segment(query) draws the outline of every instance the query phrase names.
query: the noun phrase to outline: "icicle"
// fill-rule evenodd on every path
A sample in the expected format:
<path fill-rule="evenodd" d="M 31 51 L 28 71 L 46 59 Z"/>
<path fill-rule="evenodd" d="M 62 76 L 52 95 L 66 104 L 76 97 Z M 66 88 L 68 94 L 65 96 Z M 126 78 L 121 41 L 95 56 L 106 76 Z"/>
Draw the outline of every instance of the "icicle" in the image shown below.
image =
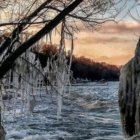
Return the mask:
<path fill-rule="evenodd" d="M 62 105 L 63 105 L 62 100 L 63 90 L 63 86 L 60 80 L 61 79 L 57 79 L 58 88 L 57 89 L 57 93 L 58 91 L 57 96 L 57 120 L 61 119 Z"/>
<path fill-rule="evenodd" d="M 62 71 L 61 70 L 58 74 L 57 82 L 58 86 L 58 90 L 56 91 L 58 91 L 57 100 L 57 106 L 58 104 L 57 108 L 58 106 L 57 111 L 57 120 L 61 119 L 61 115 L 63 102 L 62 102 L 64 90 L 65 83 L 64 79 L 65 81 L 65 75 L 66 77 L 65 72 L 65 68 L 64 70 L 62 66 Z M 61 68 L 61 67 L 59 68 L 60 70 Z M 60 76 L 62 77 L 59 77 Z"/>
<path fill-rule="evenodd" d="M 63 95 L 59 94 L 57 96 L 57 120 L 61 119 L 62 105 L 62 96 Z"/>
<path fill-rule="evenodd" d="M 35 107 L 37 103 L 37 102 L 34 95 L 33 94 L 33 98 L 34 99 L 30 100 L 29 105 L 29 112 L 32 113 L 33 112 Z"/>
<path fill-rule="evenodd" d="M 1 110 L 4 110 L 4 106 L 3 99 L 2 100 L 4 93 L 3 94 L 4 90 L 3 84 L 0 83 L 1 84 L 0 87 L 0 104 Z"/>

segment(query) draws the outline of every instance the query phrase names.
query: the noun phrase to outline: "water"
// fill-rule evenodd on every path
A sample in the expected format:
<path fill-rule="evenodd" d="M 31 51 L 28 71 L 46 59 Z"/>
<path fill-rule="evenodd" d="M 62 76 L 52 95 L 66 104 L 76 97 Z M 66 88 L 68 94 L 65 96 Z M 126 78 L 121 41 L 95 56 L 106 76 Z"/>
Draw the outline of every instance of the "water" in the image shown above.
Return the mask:
<path fill-rule="evenodd" d="M 17 109 L 15 115 L 11 114 L 8 112 L 4 112 L 4 126 L 7 132 L 7 137 L 6 135 L 7 140 L 114 140 L 123 140 L 123 136 L 121 130 L 119 115 L 118 104 L 118 96 L 117 98 L 118 90 L 118 82 L 111 82 L 106 86 L 93 86 L 94 83 L 90 83 L 84 84 L 77 86 L 72 86 L 70 89 L 70 93 L 68 93 L 64 96 L 62 114 L 62 119 L 57 122 L 56 113 L 57 113 L 56 100 L 55 102 L 56 96 L 54 95 L 49 95 L 39 98 L 43 102 L 39 102 L 33 114 L 25 115 L 21 114 Z"/>

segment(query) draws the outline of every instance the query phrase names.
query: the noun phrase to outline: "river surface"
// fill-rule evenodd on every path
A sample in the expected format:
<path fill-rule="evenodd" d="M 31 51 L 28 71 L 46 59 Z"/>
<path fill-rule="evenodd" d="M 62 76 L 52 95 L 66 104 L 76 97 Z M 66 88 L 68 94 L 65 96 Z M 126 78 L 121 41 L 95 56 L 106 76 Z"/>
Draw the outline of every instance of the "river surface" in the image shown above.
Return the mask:
<path fill-rule="evenodd" d="M 95 85 L 95 83 L 91 83 L 81 84 L 75 86 L 71 86 L 69 94 L 68 92 L 64 95 L 62 112 L 62 118 L 57 122 L 56 113 L 56 107 L 57 109 L 56 100 L 56 95 L 49 95 L 40 97 L 41 102 L 39 102 L 34 111 L 33 114 L 26 115 L 22 114 L 17 111 L 14 114 L 7 111 L 3 113 L 4 126 L 7 132 L 6 139 L 9 140 L 114 140 L 123 140 L 123 136 L 121 130 L 119 114 L 118 103 L 118 82 L 109 82 L 109 84 L 103 86 L 99 85 Z"/>

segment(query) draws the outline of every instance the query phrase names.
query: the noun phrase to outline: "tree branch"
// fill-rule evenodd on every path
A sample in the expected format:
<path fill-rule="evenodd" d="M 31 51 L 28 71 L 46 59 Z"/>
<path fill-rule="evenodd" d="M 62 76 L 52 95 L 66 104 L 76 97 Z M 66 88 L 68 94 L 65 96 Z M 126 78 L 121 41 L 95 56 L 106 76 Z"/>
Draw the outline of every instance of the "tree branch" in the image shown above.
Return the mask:
<path fill-rule="evenodd" d="M 15 29 L 12 33 L 11 36 L 12 37 L 5 40 L 4 41 L 1 45 L 0 48 L 0 56 L 4 51 L 11 43 L 14 38 L 16 38 L 17 35 L 21 33 L 23 29 L 31 20 L 32 19 L 37 16 L 40 11 L 44 9 L 46 5 L 50 3 L 52 0 L 47 0 L 42 4 L 32 13 L 27 17 L 21 20 L 19 24 L 17 25 L 20 25 L 16 28 Z"/>
<path fill-rule="evenodd" d="M 66 8 L 51 21 L 42 28 L 42 29 L 29 39 L 16 49 L 15 52 L 14 52 L 9 56 L 6 58 L 6 60 L 1 64 L 0 69 L 0 79 L 9 71 L 12 66 L 15 60 L 22 54 L 30 47 L 39 40 L 46 34 L 47 34 L 61 22 L 65 17 L 66 16 L 72 11 L 82 2 L 84 1 L 82 0 L 76 0 Z"/>

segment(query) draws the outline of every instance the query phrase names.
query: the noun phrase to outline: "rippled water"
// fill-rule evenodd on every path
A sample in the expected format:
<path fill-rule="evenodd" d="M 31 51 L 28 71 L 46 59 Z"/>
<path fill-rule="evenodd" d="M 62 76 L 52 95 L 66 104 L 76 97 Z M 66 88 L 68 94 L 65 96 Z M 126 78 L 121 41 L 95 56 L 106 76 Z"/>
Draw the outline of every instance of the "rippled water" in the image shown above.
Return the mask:
<path fill-rule="evenodd" d="M 4 126 L 7 132 L 7 137 L 6 135 L 7 140 L 114 140 L 123 140 L 123 136 L 121 130 L 120 122 L 119 117 L 118 103 L 117 102 L 118 82 L 111 82 L 106 86 L 93 86 L 94 83 L 88 83 L 77 86 L 72 86 L 70 89 L 70 93 L 65 94 L 63 102 L 64 102 L 62 113 L 62 119 L 57 122 L 56 113 L 56 100 L 55 102 L 56 96 L 54 95 L 47 95 L 47 97 L 41 97 L 42 102 L 39 102 L 33 114 L 26 116 L 19 113 L 18 112 L 13 115 L 8 112 L 4 113 Z"/>

